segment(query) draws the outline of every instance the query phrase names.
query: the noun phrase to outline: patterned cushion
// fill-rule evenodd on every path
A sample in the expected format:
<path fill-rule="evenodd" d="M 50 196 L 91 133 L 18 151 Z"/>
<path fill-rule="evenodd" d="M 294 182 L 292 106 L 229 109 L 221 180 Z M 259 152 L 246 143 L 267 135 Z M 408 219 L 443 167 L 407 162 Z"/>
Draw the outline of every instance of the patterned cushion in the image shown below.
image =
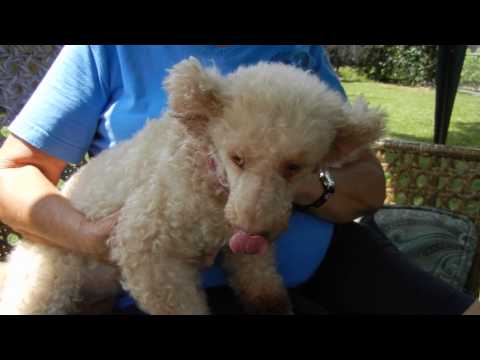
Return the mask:
<path fill-rule="evenodd" d="M 477 243 L 477 237 L 474 224 L 469 218 L 444 210 L 427 207 L 386 206 L 371 217 L 362 218 L 360 222 L 368 224 L 384 233 L 398 248 L 423 269 L 444 280 L 457 289 L 467 292 L 467 280 L 475 254 Z"/>

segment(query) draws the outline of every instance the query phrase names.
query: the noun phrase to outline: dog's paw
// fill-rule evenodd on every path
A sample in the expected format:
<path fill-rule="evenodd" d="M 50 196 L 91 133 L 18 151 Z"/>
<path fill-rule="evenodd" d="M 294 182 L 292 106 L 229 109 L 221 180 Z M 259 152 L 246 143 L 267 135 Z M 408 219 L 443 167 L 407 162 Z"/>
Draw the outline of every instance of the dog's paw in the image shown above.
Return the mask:
<path fill-rule="evenodd" d="M 261 295 L 247 302 L 245 299 L 243 303 L 246 313 L 252 315 L 294 315 L 292 307 L 290 302 L 288 298 L 281 297 L 275 296 Z"/>

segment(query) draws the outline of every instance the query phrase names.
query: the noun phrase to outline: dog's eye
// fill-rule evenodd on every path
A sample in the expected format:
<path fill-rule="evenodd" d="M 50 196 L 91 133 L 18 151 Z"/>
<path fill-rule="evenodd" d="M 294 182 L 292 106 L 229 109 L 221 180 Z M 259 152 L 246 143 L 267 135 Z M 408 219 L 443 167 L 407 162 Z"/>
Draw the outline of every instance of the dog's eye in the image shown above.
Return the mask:
<path fill-rule="evenodd" d="M 290 163 L 286 165 L 286 168 L 287 172 L 292 173 L 292 174 L 297 173 L 302 169 L 300 165 L 294 163 Z"/>
<path fill-rule="evenodd" d="M 296 163 L 288 163 L 283 166 L 283 171 L 282 171 L 285 178 L 290 179 L 294 177 L 296 175 L 302 170 L 302 166 Z"/>
<path fill-rule="evenodd" d="M 239 167 L 243 169 L 243 168 L 245 164 L 244 158 L 237 154 L 232 154 L 230 157 L 233 163 Z"/>

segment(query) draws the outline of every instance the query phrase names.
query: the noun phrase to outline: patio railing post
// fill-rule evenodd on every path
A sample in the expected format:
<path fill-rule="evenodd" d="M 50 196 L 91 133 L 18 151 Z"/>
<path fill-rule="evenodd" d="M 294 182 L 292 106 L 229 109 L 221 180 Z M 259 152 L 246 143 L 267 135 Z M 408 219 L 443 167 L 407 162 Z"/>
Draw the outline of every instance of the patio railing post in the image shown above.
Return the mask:
<path fill-rule="evenodd" d="M 451 116 L 460 79 L 462 69 L 466 53 L 467 45 L 440 45 L 439 47 L 436 80 L 436 94 L 435 117 L 434 140 L 434 144 L 444 144 L 446 143 Z"/>

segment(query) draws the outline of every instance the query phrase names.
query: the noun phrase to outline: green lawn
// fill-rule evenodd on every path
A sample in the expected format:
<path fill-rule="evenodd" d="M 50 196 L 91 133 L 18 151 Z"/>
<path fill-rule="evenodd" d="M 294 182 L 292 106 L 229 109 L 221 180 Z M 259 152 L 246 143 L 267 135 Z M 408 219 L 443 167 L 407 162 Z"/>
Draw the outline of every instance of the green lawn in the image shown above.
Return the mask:
<path fill-rule="evenodd" d="M 357 79 L 361 81 L 349 81 L 343 78 L 342 82 L 348 95 L 351 100 L 358 95 L 364 95 L 370 104 L 383 108 L 388 113 L 387 128 L 387 137 L 418 141 L 432 142 L 434 125 L 435 91 L 430 88 L 416 88 L 373 82 Z M 449 134 L 447 140 L 447 145 L 453 145 L 475 147 L 480 147 L 480 96 L 476 96 L 462 93 L 457 93 L 455 104 L 450 124 Z"/>

